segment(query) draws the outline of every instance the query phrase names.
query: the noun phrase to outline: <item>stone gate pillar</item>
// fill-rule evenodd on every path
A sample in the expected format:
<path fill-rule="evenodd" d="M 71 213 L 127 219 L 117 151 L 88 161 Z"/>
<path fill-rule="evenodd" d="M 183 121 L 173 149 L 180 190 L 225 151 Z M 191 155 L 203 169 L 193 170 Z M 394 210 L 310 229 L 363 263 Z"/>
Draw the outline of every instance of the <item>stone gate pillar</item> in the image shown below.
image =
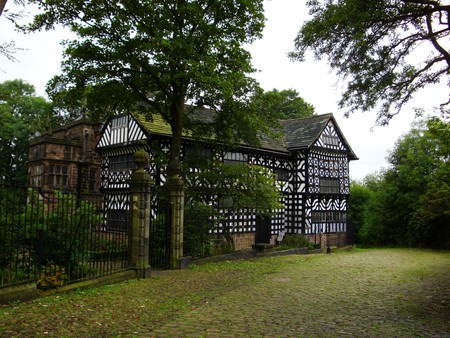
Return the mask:
<path fill-rule="evenodd" d="M 171 237 L 170 254 L 170 269 L 180 269 L 181 267 L 180 262 L 183 257 L 183 242 L 184 220 L 184 193 L 185 187 L 182 179 L 175 177 L 169 177 L 165 185 L 166 190 L 171 204 L 171 214 L 170 221 L 171 219 L 170 230 Z"/>
<path fill-rule="evenodd" d="M 134 153 L 134 161 L 138 168 L 133 172 L 129 181 L 130 189 L 130 217 L 129 240 L 129 267 L 136 270 L 136 276 L 140 278 L 150 277 L 149 249 L 150 241 L 150 231 L 151 189 L 153 182 L 149 174 L 143 168 L 148 165 L 149 160 L 149 156 L 147 152 L 142 149 Z"/>

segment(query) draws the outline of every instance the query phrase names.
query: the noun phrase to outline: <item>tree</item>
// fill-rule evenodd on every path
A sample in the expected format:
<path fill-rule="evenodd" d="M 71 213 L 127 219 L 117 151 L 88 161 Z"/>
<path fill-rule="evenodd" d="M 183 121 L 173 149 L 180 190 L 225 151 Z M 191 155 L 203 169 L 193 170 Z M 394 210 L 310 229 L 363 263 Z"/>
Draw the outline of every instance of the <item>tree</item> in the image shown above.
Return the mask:
<path fill-rule="evenodd" d="M 450 232 L 448 227 L 450 216 L 450 192 L 448 183 L 450 175 L 448 136 L 450 125 L 443 121 L 435 118 L 427 121 L 422 120 L 416 123 L 410 132 L 399 139 L 388 157 L 390 167 L 378 176 L 366 178 L 362 185 L 370 191 L 365 200 L 351 198 L 349 202 L 349 210 L 356 211 L 356 215 L 362 216 L 358 236 L 364 244 L 414 246 L 436 246 L 447 247 L 450 243 Z M 363 204 L 355 207 L 354 203 Z"/>
<path fill-rule="evenodd" d="M 6 4 L 8 0 L 0 0 L 0 16 L 3 14 L 8 14 L 5 16 L 9 19 L 16 17 L 19 15 L 20 17 L 20 14 L 14 13 L 10 13 L 5 10 Z M 13 0 L 13 3 L 19 5 L 24 6 L 26 1 L 24 0 Z"/>
<path fill-rule="evenodd" d="M 203 163 L 196 161 L 196 170 L 189 170 L 184 173 L 188 186 L 186 197 L 190 204 L 209 206 L 214 202 L 218 202 L 219 207 L 229 215 L 241 213 L 244 210 L 252 210 L 257 216 L 269 216 L 274 213 L 276 209 L 280 209 L 284 206 L 279 202 L 282 196 L 276 185 L 275 175 L 265 168 L 255 165 L 246 165 L 241 163 L 227 164 L 219 162 Z M 231 222 L 223 222 L 221 230 L 226 241 L 225 250 L 226 252 L 234 251 L 234 243 L 231 233 L 237 230 L 232 228 L 240 226 Z M 208 219 L 220 221 L 224 214 L 212 209 Z"/>
<path fill-rule="evenodd" d="M 256 140 L 248 131 L 260 128 L 266 117 L 256 111 L 249 102 L 258 85 L 247 74 L 253 72 L 250 62 L 250 54 L 241 46 L 260 37 L 264 22 L 262 0 L 252 1 L 209 1 L 203 0 L 191 1 L 181 0 L 157 1 L 153 0 L 137 1 L 132 0 L 91 2 L 76 0 L 68 2 L 31 0 L 30 3 L 37 4 L 43 12 L 35 16 L 34 22 L 24 29 L 31 31 L 51 29 L 57 25 L 67 26 L 78 36 L 77 40 L 65 42 L 65 59 L 62 65 L 63 74 L 53 79 L 48 88 L 63 83 L 65 87 L 64 93 L 50 92 L 52 99 L 57 102 L 57 95 L 64 95 L 74 104 L 85 107 L 93 118 L 104 117 L 118 112 L 129 111 L 147 112 L 150 119 L 152 114 L 160 114 L 170 125 L 173 133 L 168 171 L 169 179 L 177 179 L 181 171 L 180 156 L 182 131 L 192 127 L 192 112 L 199 108 L 208 108 L 216 112 L 212 126 L 217 128 L 216 135 L 223 136 L 230 134 L 222 129 L 233 130 L 234 138 Z"/>
<path fill-rule="evenodd" d="M 350 185 L 350 193 L 348 201 L 347 212 L 347 216 L 353 227 L 355 238 L 359 243 L 360 238 L 359 233 L 363 227 L 367 212 L 367 206 L 369 202 L 372 197 L 373 193 L 369 188 L 358 182 L 352 181 Z"/>
<path fill-rule="evenodd" d="M 339 103 L 340 108 L 348 107 L 347 116 L 356 110 L 367 111 L 378 108 L 377 121 L 380 125 L 388 124 L 392 117 L 398 113 L 416 92 L 427 85 L 449 80 L 450 68 L 450 57 L 448 41 L 450 33 L 449 11 L 450 5 L 438 0 L 311 0 L 307 2 L 312 19 L 303 24 L 295 40 L 295 49 L 290 55 L 291 59 L 303 61 L 307 50 L 312 50 L 317 59 L 327 58 L 330 65 L 340 77 L 347 80 L 346 88 Z M 444 115 L 449 113 L 448 105 L 450 100 L 444 98 L 440 109 Z M 419 59 L 419 64 L 410 63 Z"/>
<path fill-rule="evenodd" d="M 11 41 L 0 44 L 0 55 L 4 56 L 8 59 L 12 61 L 17 61 L 13 54 L 22 49 L 17 47 L 14 42 L 15 41 Z M 23 14 L 20 13 L 12 13 L 6 10 L 5 9 L 7 0 L 0 0 L 0 17 L 3 15 L 6 19 L 12 21 L 18 18 Z M 23 0 L 14 0 L 13 3 L 24 6 L 26 2 Z"/>
<path fill-rule="evenodd" d="M 51 122 L 47 120 L 51 113 L 51 103 L 47 102 L 44 98 L 35 96 L 35 87 L 20 80 L 13 80 L 0 83 L 0 183 L 17 184 L 27 184 L 28 155 L 29 139 L 36 131 L 42 131 L 46 124 Z"/>
<path fill-rule="evenodd" d="M 386 231 L 383 205 L 384 191 L 384 174 L 382 173 L 367 175 L 362 182 L 352 182 L 350 187 L 351 191 L 348 203 L 348 217 L 354 226 L 355 234 L 355 240 L 359 243 L 366 245 L 376 245 L 374 246 L 384 245 L 389 242 L 386 239 L 388 231 Z"/>
<path fill-rule="evenodd" d="M 0 17 L 3 12 L 7 1 L 7 0 L 0 0 Z"/>
<path fill-rule="evenodd" d="M 294 89 L 281 90 L 273 89 L 273 90 L 262 93 L 255 98 L 259 101 L 261 111 L 265 111 L 267 115 L 273 114 L 280 119 L 286 119 L 308 117 L 314 115 L 315 110 L 314 106 L 308 103 L 302 98 L 300 97 L 298 92 Z"/>
<path fill-rule="evenodd" d="M 424 134 L 424 137 L 436 140 L 437 144 L 435 151 L 437 162 L 426 188 L 426 192 L 420 197 L 419 206 L 415 214 L 417 220 L 416 224 L 419 228 L 415 229 L 423 233 L 423 241 L 426 246 L 437 246 L 450 247 L 450 210 L 450 161 L 450 150 L 449 146 L 450 132 L 450 124 L 436 118 L 432 118 L 427 121 L 427 129 Z"/>

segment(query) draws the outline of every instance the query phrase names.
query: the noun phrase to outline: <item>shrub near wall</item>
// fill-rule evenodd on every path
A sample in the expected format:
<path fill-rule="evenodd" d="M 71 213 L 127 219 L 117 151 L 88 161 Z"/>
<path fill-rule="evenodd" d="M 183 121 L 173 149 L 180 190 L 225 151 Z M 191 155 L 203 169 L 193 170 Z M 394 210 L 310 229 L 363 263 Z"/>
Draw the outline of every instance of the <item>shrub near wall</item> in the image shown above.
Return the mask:
<path fill-rule="evenodd" d="M 127 238 L 120 234 L 101 230 L 101 213 L 93 203 L 77 200 L 75 196 L 55 191 L 50 193 L 43 194 L 37 190 L 17 188 L 6 191 L 0 188 L 0 286 L 28 282 L 36 282 L 39 287 L 44 289 L 61 286 L 67 283 L 87 278 L 92 278 L 126 268 Z"/>
<path fill-rule="evenodd" d="M 286 234 L 283 239 L 283 241 L 275 248 L 278 250 L 282 250 L 296 248 L 303 248 L 314 249 L 320 247 L 320 244 L 316 244 L 312 243 L 308 237 L 304 235 L 296 234 Z"/>
<path fill-rule="evenodd" d="M 199 202 L 192 202 L 191 204 L 185 206 L 184 233 L 185 255 L 189 254 L 193 258 L 207 257 L 212 255 L 214 251 L 213 237 L 211 232 L 214 227 L 214 218 L 212 206 Z"/>

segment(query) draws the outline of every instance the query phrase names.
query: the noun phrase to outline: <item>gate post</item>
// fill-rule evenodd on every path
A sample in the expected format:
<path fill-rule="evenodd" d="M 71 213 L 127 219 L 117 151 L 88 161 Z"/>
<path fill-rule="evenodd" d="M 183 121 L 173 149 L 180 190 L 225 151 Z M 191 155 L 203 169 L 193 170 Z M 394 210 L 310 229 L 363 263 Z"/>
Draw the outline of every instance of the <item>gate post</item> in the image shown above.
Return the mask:
<path fill-rule="evenodd" d="M 148 165 L 149 159 L 148 153 L 145 150 L 141 149 L 134 154 L 133 158 L 138 168 L 133 172 L 129 181 L 130 191 L 130 216 L 129 239 L 129 267 L 136 270 L 136 276 L 140 278 L 150 277 L 149 249 L 150 241 L 150 231 L 151 189 L 153 182 L 149 174 L 143 168 Z"/>
<path fill-rule="evenodd" d="M 165 185 L 166 190 L 168 194 L 171 205 L 170 230 L 171 237 L 170 246 L 170 269 L 181 269 L 181 260 L 183 257 L 183 242 L 184 220 L 184 190 L 185 188 L 182 179 L 173 177 L 169 177 Z"/>

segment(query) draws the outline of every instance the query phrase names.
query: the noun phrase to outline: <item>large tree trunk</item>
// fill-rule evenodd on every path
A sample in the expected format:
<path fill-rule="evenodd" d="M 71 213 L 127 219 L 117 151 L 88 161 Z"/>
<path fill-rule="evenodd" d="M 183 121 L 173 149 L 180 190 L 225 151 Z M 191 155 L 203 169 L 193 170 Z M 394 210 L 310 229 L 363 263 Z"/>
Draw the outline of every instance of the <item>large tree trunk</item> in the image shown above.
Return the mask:
<path fill-rule="evenodd" d="M 184 207 L 184 183 L 181 177 L 181 163 L 180 159 L 181 149 L 184 106 L 184 96 L 179 96 L 181 97 L 172 103 L 171 108 L 171 118 L 170 122 L 172 131 L 172 142 L 170 152 L 170 157 L 167 170 L 167 175 L 166 190 L 171 204 L 170 231 L 171 242 L 170 253 L 170 269 L 176 269 L 180 268 L 180 263 L 183 256 Z"/>
<path fill-rule="evenodd" d="M 5 7 L 7 0 L 0 0 L 0 16 L 1 16 Z"/>
<path fill-rule="evenodd" d="M 168 178 L 179 179 L 181 174 L 181 163 L 180 159 L 182 138 L 183 121 L 184 105 L 184 99 L 178 99 L 172 103 L 171 110 L 171 118 L 170 123 L 172 131 L 172 139 L 170 152 L 170 156 L 167 170 Z"/>

